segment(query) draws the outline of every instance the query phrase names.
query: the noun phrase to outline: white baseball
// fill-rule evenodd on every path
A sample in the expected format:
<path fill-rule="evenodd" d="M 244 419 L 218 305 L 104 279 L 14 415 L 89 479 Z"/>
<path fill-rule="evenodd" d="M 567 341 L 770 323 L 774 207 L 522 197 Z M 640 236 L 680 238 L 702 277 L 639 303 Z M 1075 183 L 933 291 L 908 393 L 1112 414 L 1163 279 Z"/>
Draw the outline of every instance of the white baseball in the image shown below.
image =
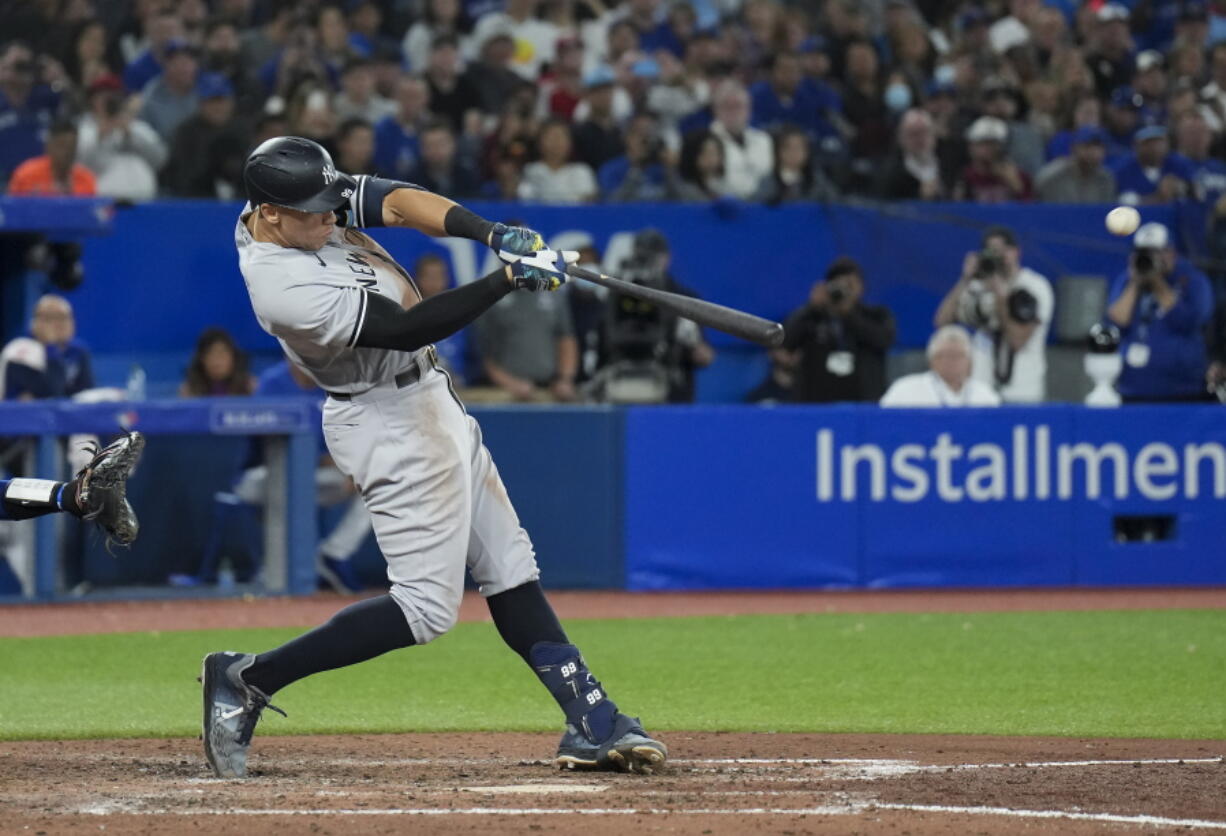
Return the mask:
<path fill-rule="evenodd" d="M 1125 236 L 1133 234 L 1140 224 L 1141 218 L 1138 211 L 1130 206 L 1119 206 L 1109 211 L 1106 217 L 1106 227 L 1113 234 L 1119 236 Z"/>

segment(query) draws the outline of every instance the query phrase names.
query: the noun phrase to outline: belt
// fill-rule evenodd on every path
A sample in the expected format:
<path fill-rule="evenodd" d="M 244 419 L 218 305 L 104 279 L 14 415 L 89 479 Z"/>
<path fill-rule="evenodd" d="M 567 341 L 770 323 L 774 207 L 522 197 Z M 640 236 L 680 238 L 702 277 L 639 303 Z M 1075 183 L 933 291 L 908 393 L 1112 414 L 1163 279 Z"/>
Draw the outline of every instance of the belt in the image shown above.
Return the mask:
<path fill-rule="evenodd" d="M 420 361 L 407 370 L 395 376 L 394 385 L 396 389 L 403 389 L 419 381 L 422 375 L 422 365 Z M 437 353 L 431 344 L 420 359 L 430 364 L 426 368 L 436 368 Z M 351 401 L 353 397 L 365 393 L 338 393 L 327 391 L 328 396 L 338 401 Z"/>

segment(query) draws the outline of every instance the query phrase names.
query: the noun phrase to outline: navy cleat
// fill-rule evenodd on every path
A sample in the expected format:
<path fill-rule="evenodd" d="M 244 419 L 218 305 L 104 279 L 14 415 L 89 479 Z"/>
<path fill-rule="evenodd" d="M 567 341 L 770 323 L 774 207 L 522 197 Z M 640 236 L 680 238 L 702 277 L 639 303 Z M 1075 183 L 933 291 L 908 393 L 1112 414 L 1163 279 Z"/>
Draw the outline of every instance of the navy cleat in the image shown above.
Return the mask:
<path fill-rule="evenodd" d="M 245 683 L 241 674 L 255 662 L 255 655 L 230 652 L 216 652 L 204 656 L 201 680 L 203 687 L 203 740 L 206 757 L 216 776 L 222 778 L 245 778 L 247 773 L 247 753 L 254 728 L 265 707 L 285 716 L 285 712 L 269 703 L 269 697 L 258 689 Z"/>
<path fill-rule="evenodd" d="M 539 641 L 529 652 L 531 664 L 540 679 L 557 701 L 566 716 L 567 728 L 558 747 L 555 763 L 561 769 L 586 769 L 650 774 L 665 764 L 668 753 L 666 745 L 647 735 L 638 719 L 622 714 L 607 696 L 601 683 L 594 678 L 575 645 Z"/>
<path fill-rule="evenodd" d="M 561 769 L 586 769 L 651 774 L 665 763 L 668 752 L 665 744 L 648 736 L 638 719 L 619 713 L 615 714 L 613 730 L 605 741 L 593 742 L 580 730 L 569 724 L 560 742 L 554 763 Z"/>

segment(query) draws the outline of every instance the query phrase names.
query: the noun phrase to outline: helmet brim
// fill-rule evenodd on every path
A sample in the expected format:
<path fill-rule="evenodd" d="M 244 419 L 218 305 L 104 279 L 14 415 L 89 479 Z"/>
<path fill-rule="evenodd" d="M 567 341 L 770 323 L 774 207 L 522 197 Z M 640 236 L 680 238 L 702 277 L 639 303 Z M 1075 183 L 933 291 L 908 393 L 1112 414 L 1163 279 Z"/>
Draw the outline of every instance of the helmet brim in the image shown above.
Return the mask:
<path fill-rule="evenodd" d="M 352 176 L 338 171 L 336 179 L 323 190 L 309 198 L 289 204 L 282 204 L 272 199 L 267 202 L 304 212 L 319 213 L 333 211 L 345 205 L 356 190 L 356 181 Z"/>

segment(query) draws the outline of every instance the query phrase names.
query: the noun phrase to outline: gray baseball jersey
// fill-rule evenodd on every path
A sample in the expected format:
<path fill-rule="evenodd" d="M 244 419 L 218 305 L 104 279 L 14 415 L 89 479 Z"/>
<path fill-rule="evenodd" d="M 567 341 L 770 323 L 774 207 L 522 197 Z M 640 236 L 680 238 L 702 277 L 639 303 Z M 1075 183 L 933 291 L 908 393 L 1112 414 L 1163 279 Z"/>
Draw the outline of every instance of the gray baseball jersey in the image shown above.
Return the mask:
<path fill-rule="evenodd" d="M 467 414 L 452 391 L 448 377 L 437 367 L 432 346 L 412 353 L 357 347 L 370 291 L 406 304 L 419 298 L 410 278 L 368 238 L 352 229 L 338 228 L 317 253 L 254 241 L 243 220 L 245 209 L 234 232 L 241 269 L 260 326 L 278 339 L 286 354 L 327 391 L 344 397 L 328 397 L 323 412 L 324 436 L 335 464 L 358 485 L 387 565 L 390 593 L 402 609 L 418 644 L 424 644 L 451 629 L 458 615 L 467 567 L 484 596 L 496 595 L 539 578 L 532 542 L 521 526 L 475 420 Z M 360 196 L 368 178 L 358 177 L 358 190 L 350 210 L 350 222 L 363 226 Z M 396 376 L 416 366 L 419 373 L 411 384 L 399 385 Z"/>
<path fill-rule="evenodd" d="M 350 226 L 337 226 L 324 247 L 315 252 L 255 241 L 244 222 L 251 209 L 247 206 L 234 227 L 240 267 L 260 327 L 277 338 L 289 359 L 309 374 L 324 391 L 355 394 L 389 381 L 415 364 L 414 356 L 407 352 L 358 347 L 355 343 L 366 313 L 368 290 L 405 304 L 420 298 L 409 277 L 364 235 L 354 229 L 361 217 L 355 207 L 350 209 Z M 359 176 L 359 189 L 367 178 Z"/>

